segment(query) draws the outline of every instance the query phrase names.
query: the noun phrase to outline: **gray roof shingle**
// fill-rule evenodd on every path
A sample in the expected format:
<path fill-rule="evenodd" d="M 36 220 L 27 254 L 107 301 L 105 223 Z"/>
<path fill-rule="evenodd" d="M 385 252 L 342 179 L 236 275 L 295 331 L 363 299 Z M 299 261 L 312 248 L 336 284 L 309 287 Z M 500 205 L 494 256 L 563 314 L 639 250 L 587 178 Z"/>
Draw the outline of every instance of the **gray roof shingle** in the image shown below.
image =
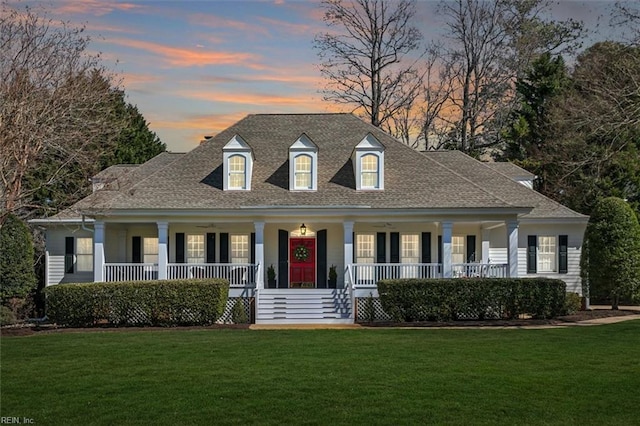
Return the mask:
<path fill-rule="evenodd" d="M 124 175 L 128 183 L 119 185 L 119 190 L 96 192 L 75 205 L 73 210 L 174 210 L 230 210 L 250 207 L 323 206 L 364 206 L 383 209 L 461 209 L 470 208 L 493 209 L 534 208 L 535 217 L 576 217 L 580 215 L 512 181 L 508 177 L 461 153 L 419 153 L 351 114 L 257 114 L 246 117 L 184 155 L 170 154 L 155 158 Z M 355 146 L 371 132 L 385 148 L 385 174 L 384 191 L 356 191 L 351 157 Z M 223 156 L 222 148 L 237 133 L 253 149 L 254 161 L 253 177 L 250 191 L 222 191 Z M 288 149 L 304 132 L 318 147 L 318 191 L 289 191 L 289 180 Z"/>

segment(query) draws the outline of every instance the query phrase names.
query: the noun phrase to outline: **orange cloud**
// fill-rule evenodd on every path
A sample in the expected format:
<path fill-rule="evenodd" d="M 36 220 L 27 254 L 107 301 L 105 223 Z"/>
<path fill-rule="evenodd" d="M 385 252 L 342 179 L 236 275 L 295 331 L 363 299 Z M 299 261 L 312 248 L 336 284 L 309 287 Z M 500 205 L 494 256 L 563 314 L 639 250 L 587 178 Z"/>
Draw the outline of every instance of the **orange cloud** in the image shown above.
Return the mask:
<path fill-rule="evenodd" d="M 159 56 L 170 65 L 180 67 L 185 67 L 211 65 L 227 65 L 242 64 L 246 66 L 251 64 L 258 59 L 258 56 L 253 54 L 233 52 L 221 52 L 211 51 L 200 48 L 180 48 L 144 41 L 129 39 L 116 38 L 106 40 L 111 43 L 147 51 Z"/>
<path fill-rule="evenodd" d="M 70 0 L 59 3 L 55 9 L 56 13 L 69 14 L 89 14 L 97 16 L 100 16 L 108 14 L 116 10 L 128 11 L 136 9 L 143 9 L 145 6 L 137 4 L 112 1 L 98 0 L 85 0 L 81 1 L 73 0 Z"/>

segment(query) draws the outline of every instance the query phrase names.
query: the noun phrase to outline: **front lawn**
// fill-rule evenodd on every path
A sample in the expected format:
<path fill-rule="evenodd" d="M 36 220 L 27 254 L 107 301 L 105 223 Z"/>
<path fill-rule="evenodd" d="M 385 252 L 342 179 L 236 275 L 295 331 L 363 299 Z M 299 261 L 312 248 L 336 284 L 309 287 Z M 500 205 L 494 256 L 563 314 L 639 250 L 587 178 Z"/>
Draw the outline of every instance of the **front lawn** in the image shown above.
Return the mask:
<path fill-rule="evenodd" d="M 36 425 L 205 424 L 382 424 L 638 424 L 640 402 L 640 321 L 630 321 L 613 325 L 540 330 L 427 330 L 423 329 L 299 330 L 175 330 L 37 334 L 29 337 L 1 337 L 1 417 L 31 418 Z"/>

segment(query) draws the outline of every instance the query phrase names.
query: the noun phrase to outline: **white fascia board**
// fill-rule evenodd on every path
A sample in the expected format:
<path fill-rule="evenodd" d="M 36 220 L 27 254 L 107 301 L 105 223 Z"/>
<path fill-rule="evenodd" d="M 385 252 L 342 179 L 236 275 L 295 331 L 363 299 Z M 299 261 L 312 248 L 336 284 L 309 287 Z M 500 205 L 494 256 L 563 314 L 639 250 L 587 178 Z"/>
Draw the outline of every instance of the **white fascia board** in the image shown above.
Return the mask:
<path fill-rule="evenodd" d="M 59 219 L 49 218 L 31 219 L 26 222 L 39 225 L 72 224 L 82 224 L 82 218 L 80 217 L 78 218 L 71 218 Z M 93 223 L 95 219 L 85 218 L 84 223 Z"/>

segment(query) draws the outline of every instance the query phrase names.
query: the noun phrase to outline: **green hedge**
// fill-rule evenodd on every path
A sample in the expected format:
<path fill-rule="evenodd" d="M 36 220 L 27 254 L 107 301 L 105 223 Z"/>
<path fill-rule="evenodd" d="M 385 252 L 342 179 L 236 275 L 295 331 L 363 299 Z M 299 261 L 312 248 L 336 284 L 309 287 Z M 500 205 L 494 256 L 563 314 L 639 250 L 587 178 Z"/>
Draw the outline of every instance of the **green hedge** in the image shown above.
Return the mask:
<path fill-rule="evenodd" d="M 378 291 L 383 309 L 395 320 L 404 322 L 419 321 L 442 321 L 472 319 L 480 320 L 487 319 L 508 319 L 515 318 L 522 314 L 529 314 L 536 318 L 550 318 L 563 314 L 565 305 L 566 284 L 561 280 L 544 278 L 522 279 L 462 278 L 464 279 L 409 279 L 383 280 L 378 283 Z"/>
<path fill-rule="evenodd" d="M 61 284 L 45 288 L 47 318 L 60 325 L 76 327 L 91 326 L 98 324 L 106 324 L 122 326 L 156 326 L 205 325 L 214 323 L 222 314 L 228 297 L 229 283 L 223 279 L 192 279 L 188 280 L 165 280 L 161 281 Z"/>

